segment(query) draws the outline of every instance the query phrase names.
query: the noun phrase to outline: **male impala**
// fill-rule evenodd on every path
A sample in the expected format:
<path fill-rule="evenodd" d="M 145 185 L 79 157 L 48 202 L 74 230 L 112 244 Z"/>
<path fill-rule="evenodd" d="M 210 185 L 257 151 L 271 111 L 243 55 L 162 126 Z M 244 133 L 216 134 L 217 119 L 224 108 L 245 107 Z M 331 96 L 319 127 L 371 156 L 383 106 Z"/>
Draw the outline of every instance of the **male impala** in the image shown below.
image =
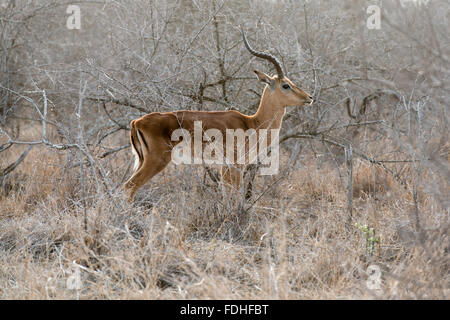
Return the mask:
<path fill-rule="evenodd" d="M 258 110 L 254 115 L 248 116 L 234 110 L 224 111 L 194 111 L 154 112 L 132 121 L 131 126 L 130 138 L 133 151 L 136 157 L 135 171 L 132 176 L 125 184 L 125 191 L 129 192 L 129 202 L 133 199 L 136 191 L 150 179 L 165 168 L 172 158 L 172 150 L 178 142 L 174 142 L 171 138 L 174 131 L 181 128 L 193 133 L 194 127 L 194 122 L 201 121 L 204 130 L 216 129 L 223 133 L 228 129 L 241 129 L 245 131 L 249 129 L 259 130 L 280 129 L 285 112 L 285 108 L 289 106 L 301 106 L 307 103 L 311 105 L 313 101 L 310 95 L 296 86 L 287 78 L 283 74 L 281 66 L 278 60 L 270 54 L 254 51 L 248 43 L 244 33 L 242 32 L 243 40 L 246 47 L 252 55 L 270 61 L 275 67 L 278 74 L 272 77 L 259 71 L 254 71 L 260 81 L 266 84 L 260 102 Z M 222 179 L 234 185 L 239 185 L 240 178 L 236 178 L 237 172 L 235 168 L 231 170 L 222 166 Z"/>

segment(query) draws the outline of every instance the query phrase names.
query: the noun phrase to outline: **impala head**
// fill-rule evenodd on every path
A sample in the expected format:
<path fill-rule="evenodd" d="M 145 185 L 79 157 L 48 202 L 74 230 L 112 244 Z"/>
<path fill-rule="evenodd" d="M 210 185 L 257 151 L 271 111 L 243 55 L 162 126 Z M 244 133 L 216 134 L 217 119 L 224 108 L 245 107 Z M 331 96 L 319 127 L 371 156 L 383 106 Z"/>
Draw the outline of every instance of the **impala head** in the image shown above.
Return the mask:
<path fill-rule="evenodd" d="M 272 77 L 262 72 L 255 70 L 254 71 L 260 81 L 267 84 L 264 93 L 265 96 L 270 99 L 276 101 L 277 105 L 284 107 L 293 106 L 300 106 L 313 103 L 313 97 L 306 92 L 298 87 L 290 80 L 284 76 L 280 63 L 276 58 L 269 54 L 255 51 L 249 45 L 243 31 L 242 32 L 244 43 L 247 49 L 252 55 L 270 61 L 274 66 L 278 74 Z"/>

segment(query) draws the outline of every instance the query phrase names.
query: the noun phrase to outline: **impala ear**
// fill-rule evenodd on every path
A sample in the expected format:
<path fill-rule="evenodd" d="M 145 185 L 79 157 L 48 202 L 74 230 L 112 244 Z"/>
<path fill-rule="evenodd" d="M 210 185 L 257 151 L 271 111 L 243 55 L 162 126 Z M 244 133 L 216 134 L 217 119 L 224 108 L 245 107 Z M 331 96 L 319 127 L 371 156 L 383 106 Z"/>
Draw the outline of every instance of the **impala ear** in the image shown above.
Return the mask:
<path fill-rule="evenodd" d="M 262 72 L 255 70 L 254 71 L 254 72 L 259 80 L 260 81 L 267 84 L 272 88 L 273 88 L 275 83 L 274 79 L 269 76 L 266 74 Z"/>

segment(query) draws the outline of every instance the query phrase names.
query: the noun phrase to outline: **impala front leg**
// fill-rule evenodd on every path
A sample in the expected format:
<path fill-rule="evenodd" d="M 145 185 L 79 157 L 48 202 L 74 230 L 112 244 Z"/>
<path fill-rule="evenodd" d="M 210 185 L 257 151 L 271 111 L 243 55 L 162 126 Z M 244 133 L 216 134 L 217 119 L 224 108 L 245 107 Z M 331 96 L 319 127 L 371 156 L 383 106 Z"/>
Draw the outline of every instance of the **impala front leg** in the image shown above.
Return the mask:
<path fill-rule="evenodd" d="M 224 203 L 233 205 L 234 201 L 238 199 L 241 193 L 241 189 L 243 186 L 243 166 L 222 166 L 221 170 L 222 192 Z"/>

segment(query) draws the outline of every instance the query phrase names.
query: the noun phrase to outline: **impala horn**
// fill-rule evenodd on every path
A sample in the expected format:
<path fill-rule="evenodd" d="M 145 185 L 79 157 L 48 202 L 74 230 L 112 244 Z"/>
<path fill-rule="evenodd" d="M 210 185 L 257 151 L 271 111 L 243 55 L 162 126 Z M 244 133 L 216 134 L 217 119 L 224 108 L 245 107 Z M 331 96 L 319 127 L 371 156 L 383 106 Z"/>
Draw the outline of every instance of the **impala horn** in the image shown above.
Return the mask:
<path fill-rule="evenodd" d="M 269 61 L 275 66 L 279 79 L 281 79 L 284 77 L 280 62 L 273 56 L 267 53 L 259 52 L 256 51 L 252 49 L 248 43 L 245 35 L 243 30 L 241 30 L 241 31 L 243 38 L 244 43 L 247 49 L 251 54 L 255 56 Z"/>

